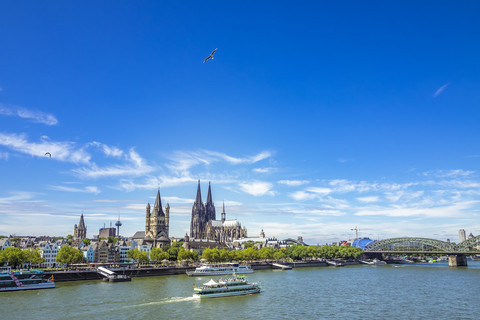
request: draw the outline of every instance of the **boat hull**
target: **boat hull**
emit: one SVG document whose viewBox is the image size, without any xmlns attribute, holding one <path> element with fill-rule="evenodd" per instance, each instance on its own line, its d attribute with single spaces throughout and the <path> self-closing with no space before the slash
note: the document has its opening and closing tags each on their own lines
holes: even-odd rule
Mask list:
<svg viewBox="0 0 480 320">
<path fill-rule="evenodd" d="M 255 287 L 255 288 L 244 290 L 238 291 L 226 292 L 210 293 L 204 294 L 194 293 L 192 297 L 200 299 L 213 298 L 226 297 L 230 296 L 247 295 L 259 293 L 261 292 L 261 288 L 259 287 Z"/>
<path fill-rule="evenodd" d="M 25 285 L 13 287 L 4 287 L 0 288 L 0 292 L 19 291 L 27 290 L 31 290 L 46 289 L 55 288 L 55 283 L 53 282 L 43 282 L 45 283 L 33 284 Z"/>
<path fill-rule="evenodd" d="M 198 272 L 193 271 L 191 272 L 186 271 L 188 272 L 185 273 L 189 276 L 208 276 L 227 275 L 231 275 L 232 273 L 239 274 L 247 274 L 252 273 L 255 271 L 252 269 L 248 270 L 238 270 L 218 271 Z"/>
</svg>

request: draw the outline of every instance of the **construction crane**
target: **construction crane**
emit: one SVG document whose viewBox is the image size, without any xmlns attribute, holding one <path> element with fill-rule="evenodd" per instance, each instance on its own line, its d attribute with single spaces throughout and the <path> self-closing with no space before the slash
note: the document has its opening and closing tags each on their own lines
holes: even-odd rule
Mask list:
<svg viewBox="0 0 480 320">
<path fill-rule="evenodd" d="M 355 240 L 359 239 L 358 238 L 358 231 L 361 230 L 371 230 L 369 229 L 359 229 L 357 228 L 359 227 L 355 226 L 356 227 L 349 230 L 355 231 Z"/>
</svg>

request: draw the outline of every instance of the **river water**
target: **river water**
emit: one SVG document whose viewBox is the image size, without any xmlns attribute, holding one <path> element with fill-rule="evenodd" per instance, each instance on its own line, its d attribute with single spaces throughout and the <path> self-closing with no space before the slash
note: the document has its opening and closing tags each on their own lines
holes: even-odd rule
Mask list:
<svg viewBox="0 0 480 320">
<path fill-rule="evenodd" d="M 263 289 L 261 294 L 198 300 L 192 297 L 194 283 L 198 284 L 209 281 L 211 277 L 189 277 L 185 275 L 133 278 L 131 282 L 113 283 L 98 281 L 59 282 L 56 289 L 6 293 L 0 293 L 0 319 L 217 319 L 366 319 L 370 318 L 385 319 L 480 319 L 480 262 L 470 262 L 467 268 L 449 268 L 447 264 L 422 264 L 374 266 L 362 265 L 339 267 L 298 268 L 286 271 L 274 270 L 256 271 L 248 276 L 249 281 L 261 281 Z"/>
</svg>

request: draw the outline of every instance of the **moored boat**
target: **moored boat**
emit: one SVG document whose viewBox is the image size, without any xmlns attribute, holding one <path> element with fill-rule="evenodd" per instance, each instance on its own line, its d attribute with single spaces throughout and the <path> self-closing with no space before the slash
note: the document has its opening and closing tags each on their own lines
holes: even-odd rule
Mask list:
<svg viewBox="0 0 480 320">
<path fill-rule="evenodd" d="M 198 267 L 193 271 L 186 271 L 187 276 L 209 276 L 224 275 L 228 275 L 233 273 L 238 274 L 246 274 L 254 272 L 250 265 L 241 265 L 237 263 L 229 263 L 225 264 L 204 264 Z"/>
<path fill-rule="evenodd" d="M 194 284 L 194 292 L 193 297 L 202 299 L 205 298 L 210 298 L 231 296 L 253 294 L 261 292 L 261 287 L 259 282 L 255 283 L 248 283 L 246 277 L 241 275 L 235 275 L 231 278 L 225 279 L 221 279 L 217 282 L 212 279 L 208 282 L 203 284 L 203 286 L 197 287 Z"/>
<path fill-rule="evenodd" d="M 3 268 L 0 272 L 0 292 L 15 291 L 42 289 L 55 288 L 55 284 L 52 278 L 47 280 L 43 279 L 44 272 L 38 270 L 18 271 L 12 272 L 9 268 Z"/>
</svg>

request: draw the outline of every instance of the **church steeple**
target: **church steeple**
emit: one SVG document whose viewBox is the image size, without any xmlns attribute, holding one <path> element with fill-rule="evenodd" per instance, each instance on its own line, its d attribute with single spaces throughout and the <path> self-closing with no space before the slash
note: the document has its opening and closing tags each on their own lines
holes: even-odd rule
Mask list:
<svg viewBox="0 0 480 320">
<path fill-rule="evenodd" d="M 223 200 L 223 207 L 221 215 L 222 224 L 226 219 L 225 206 L 224 201 Z"/>
<path fill-rule="evenodd" d="M 155 215 L 159 215 L 161 213 L 163 216 L 163 209 L 162 207 L 160 194 L 159 187 L 158 189 L 156 199 L 154 206 L 154 213 Z"/>
<path fill-rule="evenodd" d="M 83 214 L 82 212 L 80 219 L 80 221 L 78 227 L 80 229 L 85 229 L 85 227 Z"/>
<path fill-rule="evenodd" d="M 197 196 L 196 197 L 195 203 L 199 204 L 202 203 L 201 194 L 200 184 L 200 180 L 198 180 Z"/>
<path fill-rule="evenodd" d="M 209 186 L 208 191 L 207 200 L 206 204 L 212 203 L 211 187 L 211 184 L 209 180 Z"/>
<path fill-rule="evenodd" d="M 209 186 L 208 190 L 207 201 L 205 205 L 206 211 L 205 224 L 209 222 L 208 221 L 212 220 L 216 220 L 215 206 L 214 205 L 212 199 L 211 184 L 209 181 Z"/>
</svg>

